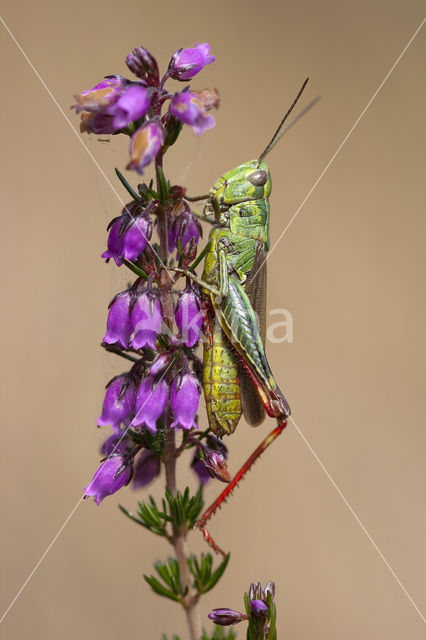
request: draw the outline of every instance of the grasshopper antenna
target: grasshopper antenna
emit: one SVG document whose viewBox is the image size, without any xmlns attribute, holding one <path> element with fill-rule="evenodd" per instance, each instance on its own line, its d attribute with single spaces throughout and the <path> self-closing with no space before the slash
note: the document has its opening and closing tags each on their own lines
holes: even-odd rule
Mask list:
<svg viewBox="0 0 426 640">
<path fill-rule="evenodd" d="M 287 112 L 282 119 L 279 125 L 272 138 L 258 159 L 261 160 L 265 157 L 276 143 L 278 141 L 278 137 L 282 127 L 293 109 L 296 105 L 304 90 L 309 79 L 310 78 L 306 78 L 296 97 Z"/>
</svg>

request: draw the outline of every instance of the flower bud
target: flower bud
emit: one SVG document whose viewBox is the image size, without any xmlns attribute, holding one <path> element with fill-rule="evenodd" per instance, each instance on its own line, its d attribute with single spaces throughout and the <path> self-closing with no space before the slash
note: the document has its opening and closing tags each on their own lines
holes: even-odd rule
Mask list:
<svg viewBox="0 0 426 640">
<path fill-rule="evenodd" d="M 133 381 L 128 374 L 122 374 L 112 379 L 108 385 L 104 401 L 101 415 L 97 422 L 98 426 L 104 426 L 111 425 L 117 433 L 122 422 L 127 425 L 134 413 L 136 398 L 136 393 Z"/>
<path fill-rule="evenodd" d="M 139 47 L 134 49 L 132 53 L 127 56 L 126 63 L 129 69 L 137 76 L 143 80 L 147 80 L 149 84 L 158 85 L 159 77 L 158 65 L 156 59 L 152 56 L 148 50 L 142 47 Z"/>
<path fill-rule="evenodd" d="M 84 491 L 86 496 L 93 496 L 95 502 L 99 505 L 102 500 L 107 496 L 113 494 L 130 481 L 132 474 L 132 469 L 131 465 L 125 457 L 121 455 L 117 455 L 109 458 L 102 463 L 96 472 L 91 482 L 85 487 Z"/>
<path fill-rule="evenodd" d="M 138 349 L 147 346 L 153 349 L 155 348 L 155 341 L 162 322 L 162 311 L 161 304 L 157 295 L 152 291 L 147 290 L 134 297 L 131 307 L 130 317 L 131 325 L 134 336 L 131 342 L 133 348 Z"/>
<path fill-rule="evenodd" d="M 262 600 L 259 599 L 255 600 L 250 600 L 250 611 L 252 616 L 258 618 L 266 618 L 268 613 L 268 605 Z"/>
<path fill-rule="evenodd" d="M 231 477 L 227 467 L 226 459 L 224 455 L 218 451 L 210 449 L 206 449 L 204 452 L 204 463 L 206 467 L 207 471 L 211 477 L 215 478 L 223 482 L 229 483 L 231 481 Z"/>
<path fill-rule="evenodd" d="M 192 462 L 191 467 L 198 477 L 202 485 L 206 484 L 212 477 L 224 482 L 230 482 L 231 478 L 226 464 L 227 454 L 227 448 L 223 442 L 215 436 L 209 435 L 207 438 L 206 445 L 202 445 L 202 457 L 196 452 Z"/>
<path fill-rule="evenodd" d="M 109 311 L 107 321 L 107 332 L 102 340 L 108 344 L 114 344 L 118 342 L 123 348 L 127 349 L 132 331 L 132 326 L 130 321 L 129 310 L 130 304 L 132 300 L 132 293 L 127 290 L 115 296 L 109 305 Z"/>
<path fill-rule="evenodd" d="M 172 57 L 169 64 L 168 73 L 169 76 L 177 80 L 184 81 L 190 80 L 202 70 L 204 66 L 208 65 L 215 61 L 215 57 L 209 53 L 210 51 L 210 46 L 207 42 L 200 44 L 196 44 L 195 48 L 180 49 L 175 52 Z"/>
<path fill-rule="evenodd" d="M 146 450 L 139 455 L 135 464 L 132 486 L 135 489 L 140 489 L 150 484 L 160 473 L 160 457 L 152 451 Z"/>
<path fill-rule="evenodd" d="M 195 422 L 195 418 L 198 408 L 201 389 L 198 380 L 194 374 L 188 370 L 184 371 L 178 377 L 173 380 L 171 392 L 171 406 L 174 416 L 174 420 L 170 426 L 172 428 L 176 428 L 189 429 L 193 427 L 198 428 Z"/>
<path fill-rule="evenodd" d="M 235 610 L 224 608 L 217 608 L 208 614 L 208 618 L 212 620 L 215 624 L 219 625 L 224 626 L 234 625 L 248 618 L 248 616 L 239 612 Z"/>
<path fill-rule="evenodd" d="M 183 341 L 186 346 L 192 348 L 198 340 L 199 332 L 203 322 L 203 315 L 201 311 L 200 297 L 192 286 L 188 285 L 179 295 L 175 311 L 175 320 Z"/>
<path fill-rule="evenodd" d="M 150 164 L 160 150 L 163 142 L 164 136 L 162 127 L 158 119 L 153 119 L 138 129 L 132 136 L 130 144 L 130 161 L 126 168 L 136 170 L 139 174 L 143 174 L 143 168 Z"/>
<path fill-rule="evenodd" d="M 148 375 L 142 382 L 137 392 L 136 409 L 136 414 L 131 424 L 133 426 L 144 426 L 154 434 L 157 429 L 156 423 L 162 414 L 167 402 L 169 394 L 168 386 L 165 380 L 160 380 L 158 384 L 154 384 L 154 379 Z"/>
</svg>

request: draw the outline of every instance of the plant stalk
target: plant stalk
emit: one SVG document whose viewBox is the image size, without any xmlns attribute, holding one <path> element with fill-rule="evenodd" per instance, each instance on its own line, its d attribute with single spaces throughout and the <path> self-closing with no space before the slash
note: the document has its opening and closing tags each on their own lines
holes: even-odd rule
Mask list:
<svg viewBox="0 0 426 640">
<path fill-rule="evenodd" d="M 187 561 L 186 538 L 186 530 L 173 526 L 173 532 L 172 541 L 179 566 L 183 589 L 189 589 L 181 604 L 185 610 L 190 640 L 201 640 L 201 623 L 198 602 L 198 595 L 191 587 L 191 578 Z M 170 416 L 166 422 L 167 431 L 164 452 L 164 461 L 167 487 L 175 497 L 177 493 L 176 478 L 176 464 L 177 454 L 174 430 L 169 428 Z M 166 278 L 162 288 L 163 313 L 165 322 L 170 329 L 173 324 L 173 304 L 171 295 L 172 279 L 169 284 Z M 168 222 L 166 212 L 163 208 L 158 217 L 158 228 L 160 240 L 160 249 L 161 259 L 166 263 L 168 256 L 168 241 L 167 228 Z M 156 167 L 162 167 L 162 156 L 161 151 L 156 158 Z M 159 190 L 157 171 L 157 189 Z"/>
</svg>

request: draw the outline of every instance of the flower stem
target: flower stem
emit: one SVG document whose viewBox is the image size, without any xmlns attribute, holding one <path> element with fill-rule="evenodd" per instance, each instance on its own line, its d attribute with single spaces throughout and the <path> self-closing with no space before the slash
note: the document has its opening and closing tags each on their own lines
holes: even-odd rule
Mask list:
<svg viewBox="0 0 426 640">
<path fill-rule="evenodd" d="M 198 594 L 191 588 L 191 578 L 188 566 L 186 544 L 186 529 L 173 525 L 172 541 L 179 566 L 183 589 L 189 589 L 182 601 L 186 614 L 190 640 L 201 640 L 201 623 L 198 602 Z M 169 428 L 171 418 L 169 414 L 166 424 L 166 439 L 163 456 L 166 478 L 166 485 L 173 495 L 177 495 L 176 474 L 176 462 L 178 455 L 176 447 L 175 434 L 174 430 Z M 171 288 L 173 284 L 173 280 L 167 277 L 163 279 L 162 304 L 164 320 L 170 329 L 173 325 L 173 303 L 171 293 Z M 161 259 L 166 263 L 168 256 L 167 214 L 162 206 L 158 216 L 158 229 L 160 240 L 160 251 Z M 162 156 L 161 151 L 156 158 L 157 187 L 159 190 L 159 183 L 157 167 L 162 168 Z M 167 272 L 163 272 L 167 276 Z"/>
</svg>

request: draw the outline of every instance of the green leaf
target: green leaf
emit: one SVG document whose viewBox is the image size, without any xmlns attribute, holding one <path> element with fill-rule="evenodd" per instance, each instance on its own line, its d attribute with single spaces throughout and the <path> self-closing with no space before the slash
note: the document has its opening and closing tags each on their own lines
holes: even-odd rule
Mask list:
<svg viewBox="0 0 426 640">
<path fill-rule="evenodd" d="M 122 261 L 124 265 L 134 273 L 145 280 L 148 280 L 148 276 L 143 269 L 142 269 L 131 261 L 128 260 L 122 257 Z"/>
<path fill-rule="evenodd" d="M 115 168 L 115 172 L 120 181 L 125 188 L 133 199 L 138 201 L 140 200 L 140 196 L 135 192 L 121 172 L 120 172 L 118 168 Z"/>
<path fill-rule="evenodd" d="M 150 529 L 150 527 L 130 512 L 123 506 L 119 505 L 120 510 L 128 517 L 135 522 L 146 528 Z"/>
<path fill-rule="evenodd" d="M 151 587 L 156 593 L 164 597 L 166 597 L 175 601 L 178 602 L 180 601 L 180 597 L 165 587 L 153 576 L 149 576 L 143 575 L 145 580 Z"/>
<path fill-rule="evenodd" d="M 230 552 L 227 555 L 219 566 L 214 572 L 211 576 L 210 580 L 206 583 L 204 589 L 204 594 L 211 590 L 215 586 L 222 576 L 228 564 L 230 557 Z"/>
<path fill-rule="evenodd" d="M 161 167 L 157 166 L 156 168 L 158 188 L 159 190 L 159 197 L 161 202 L 163 203 L 167 201 L 169 194 L 168 184 L 163 171 Z"/>
</svg>

